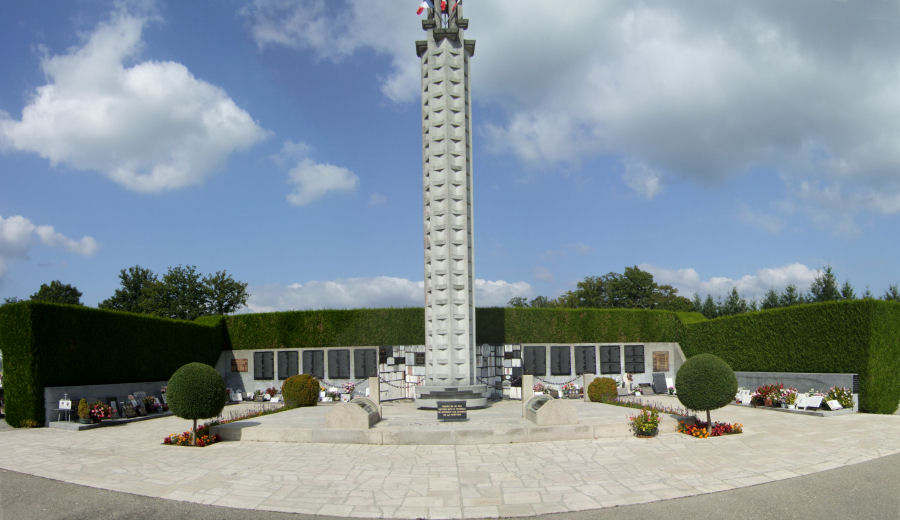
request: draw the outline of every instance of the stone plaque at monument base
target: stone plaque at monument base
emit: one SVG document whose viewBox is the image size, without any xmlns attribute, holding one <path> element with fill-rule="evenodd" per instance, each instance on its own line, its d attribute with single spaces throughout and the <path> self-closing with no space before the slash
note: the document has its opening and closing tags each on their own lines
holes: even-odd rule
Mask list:
<svg viewBox="0 0 900 520">
<path fill-rule="evenodd" d="M 467 409 L 465 401 L 437 401 L 437 419 L 440 421 L 463 421 L 467 420 Z"/>
</svg>

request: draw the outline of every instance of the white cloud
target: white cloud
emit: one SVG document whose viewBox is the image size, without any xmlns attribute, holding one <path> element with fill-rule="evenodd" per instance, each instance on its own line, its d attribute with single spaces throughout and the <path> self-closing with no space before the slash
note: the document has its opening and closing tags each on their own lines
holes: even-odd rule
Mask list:
<svg viewBox="0 0 900 520">
<path fill-rule="evenodd" d="M 624 161 L 625 172 L 623 178 L 624 183 L 635 192 L 651 201 L 662 189 L 660 173 L 644 164 L 632 161 Z"/>
<path fill-rule="evenodd" d="M 223 164 L 231 153 L 249 148 L 266 136 L 266 132 L 220 88 L 194 77 L 184 65 L 170 61 L 146 61 L 128 65 L 138 57 L 142 44 L 141 35 L 148 18 L 120 11 L 113 14 L 108 22 L 101 23 L 81 46 L 59 55 L 45 57 L 40 63 L 49 83 L 35 89 L 19 121 L 0 114 L 0 139 L 10 149 L 36 153 L 55 164 L 66 164 L 76 169 L 98 171 L 128 189 L 140 192 L 157 192 L 198 184 Z"/>
<path fill-rule="evenodd" d="M 689 297 L 693 294 L 704 296 L 710 293 L 714 298 L 726 296 L 735 287 L 744 298 L 760 300 L 768 289 L 783 290 L 788 284 L 793 284 L 802 291 L 806 290 L 819 272 L 801 263 L 792 263 L 780 267 L 759 269 L 753 274 L 746 274 L 738 278 L 714 276 L 704 280 L 694 268 L 671 269 L 642 263 L 639 268 L 651 273 L 657 283 L 668 284 L 678 289 L 679 294 Z"/>
<path fill-rule="evenodd" d="M 247 312 L 265 312 L 290 310 L 390 307 L 407 307 L 424 305 L 424 285 L 422 281 L 416 282 L 401 278 L 380 276 L 368 278 L 350 278 L 331 281 L 310 281 L 302 284 L 296 283 L 286 286 L 272 285 L 250 288 L 251 296 L 248 301 Z"/>
<path fill-rule="evenodd" d="M 475 301 L 477 307 L 501 307 L 506 305 L 510 299 L 516 296 L 530 297 L 535 295 L 531 285 L 526 282 L 507 282 L 503 280 L 489 281 L 481 279 L 476 279 L 475 284 Z"/>
<path fill-rule="evenodd" d="M 293 205 L 302 206 L 321 198 L 330 192 L 339 191 L 353 191 L 359 186 L 359 179 L 353 172 L 345 168 L 329 164 L 317 163 L 307 158 L 299 162 L 289 173 L 289 182 L 295 185 L 294 191 L 287 196 L 288 201 Z"/>
<path fill-rule="evenodd" d="M 376 206 L 385 204 L 387 201 L 387 197 L 379 193 L 372 193 L 369 198 L 369 206 Z"/>
<path fill-rule="evenodd" d="M 631 161 L 647 169 L 642 173 L 626 173 L 625 183 L 649 199 L 659 193 L 661 177 L 675 175 L 707 184 L 761 168 L 777 169 L 785 178 L 788 196 L 796 196 L 790 187 L 804 181 L 825 180 L 849 202 L 843 212 L 873 211 L 889 215 L 900 211 L 900 98 L 896 97 L 900 46 L 900 12 L 895 3 L 881 2 L 860 10 L 854 3 L 812 0 L 743 3 L 737 7 L 709 0 L 676 3 L 654 0 L 639 2 L 598 2 L 594 0 L 570 0 L 565 7 L 537 0 L 497 0 L 466 3 L 464 12 L 472 21 L 466 36 L 479 40 L 472 64 L 475 100 L 494 104 L 501 119 L 480 121 L 491 149 L 513 153 L 526 163 L 576 163 L 583 158 L 601 155 Z M 395 101 L 416 101 L 419 87 L 418 60 L 411 57 L 413 39 L 424 37 L 407 4 L 312 0 L 295 2 L 258 0 L 244 11 L 259 46 L 283 45 L 312 52 L 319 58 L 336 62 L 365 49 L 387 56 L 390 64 L 380 78 L 384 95 Z M 795 200 L 812 213 L 825 210 L 819 198 Z M 852 217 L 835 225 L 852 232 Z M 522 34 L 540 34 L 541 38 L 523 38 Z"/>
<path fill-rule="evenodd" d="M 85 256 L 91 256 L 96 253 L 99 248 L 99 243 L 93 238 L 89 236 L 85 236 L 78 240 L 71 239 L 60 233 L 56 232 L 53 226 L 44 225 L 36 227 L 35 231 L 44 244 L 53 247 L 62 247 L 67 250 L 74 253 Z"/>
<path fill-rule="evenodd" d="M 266 312 L 290 310 L 354 308 L 417 307 L 424 305 L 424 282 L 385 276 L 340 279 L 331 281 L 314 281 L 287 285 L 266 285 L 251 288 L 246 312 Z M 476 295 L 476 303 L 478 307 L 504 306 L 512 296 L 529 295 L 533 292 L 529 284 L 525 282 L 488 281 L 477 279 L 475 283 Z"/>
<path fill-rule="evenodd" d="M 370 49 L 391 58 L 391 69 L 380 80 L 383 94 L 393 101 L 408 101 L 417 97 L 419 88 L 419 63 L 414 59 L 409 59 L 415 38 L 421 38 L 423 33 L 408 5 L 400 2 L 381 3 L 365 2 L 341 2 L 318 0 L 256 0 L 243 9 L 242 14 L 249 20 L 251 36 L 260 48 L 276 45 L 311 51 L 320 59 L 338 62 L 362 49 Z"/>
<path fill-rule="evenodd" d="M 71 239 L 60 233 L 56 232 L 54 228 L 48 225 L 36 226 L 28 218 L 18 215 L 5 218 L 0 215 L 0 281 L 7 272 L 11 261 L 27 259 L 32 246 L 35 233 L 44 244 L 53 247 L 61 247 L 71 252 L 84 256 L 91 256 L 97 252 L 99 245 L 95 239 L 89 236 L 85 236 L 78 240 Z"/>
<path fill-rule="evenodd" d="M 279 165 L 283 165 L 289 161 L 300 160 L 307 157 L 311 153 L 312 148 L 309 144 L 302 142 L 295 142 L 291 140 L 286 140 L 283 144 L 281 150 L 276 154 L 271 157 L 274 162 Z"/>
</svg>

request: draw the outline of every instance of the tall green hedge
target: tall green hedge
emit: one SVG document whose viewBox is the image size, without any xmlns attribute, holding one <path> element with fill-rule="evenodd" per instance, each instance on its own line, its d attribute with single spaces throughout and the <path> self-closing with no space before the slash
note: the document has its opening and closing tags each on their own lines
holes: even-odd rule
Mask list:
<svg viewBox="0 0 900 520">
<path fill-rule="evenodd" d="M 194 361 L 215 365 L 225 342 L 223 336 L 224 328 L 113 311 L 100 310 L 86 307 L 32 302 L 23 302 L 0 307 L 0 346 L 4 361 L 4 383 L 7 422 L 17 427 L 26 419 L 42 424 L 44 419 L 43 390 L 46 386 L 105 384 L 166 380 L 182 365 Z"/>
<path fill-rule="evenodd" d="M 398 309 L 370 309 L 302 311 L 236 315 L 225 318 L 232 349 L 315 348 L 335 346 L 378 345 L 424 345 L 424 308 L 402 308 Z M 476 312 L 476 339 L 479 344 L 494 344 L 536 342 L 594 342 L 629 341 L 668 342 L 677 341 L 683 327 L 673 312 L 617 309 L 544 309 L 520 308 L 478 308 Z"/>
<path fill-rule="evenodd" d="M 582 342 L 677 342 L 683 328 L 675 313 L 666 311 L 654 311 L 635 309 L 553 309 L 531 308 L 505 308 L 504 312 L 503 333 L 504 343 L 559 342 L 569 343 Z M 485 338 L 477 337 L 479 343 L 488 342 Z"/>
<path fill-rule="evenodd" d="M 418 345 L 424 343 L 424 308 L 400 308 L 396 309 L 365 309 L 298 311 L 234 315 L 225 318 L 232 349 L 257 349 L 379 345 Z"/>
<path fill-rule="evenodd" d="M 832 373 L 858 373 L 860 377 L 861 409 L 877 413 L 894 413 L 900 400 L 900 386 L 897 375 L 900 370 L 900 303 L 862 300 L 804 305 L 745 314 L 694 323 L 687 326 L 682 348 L 687 357 L 702 353 L 711 353 L 722 358 L 736 371 L 813 372 Z"/>
</svg>

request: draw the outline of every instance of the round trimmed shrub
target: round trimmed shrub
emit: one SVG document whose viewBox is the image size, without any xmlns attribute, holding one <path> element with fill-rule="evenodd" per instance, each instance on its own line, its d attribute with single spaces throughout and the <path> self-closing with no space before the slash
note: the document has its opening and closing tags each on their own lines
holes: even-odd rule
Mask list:
<svg viewBox="0 0 900 520">
<path fill-rule="evenodd" d="M 196 445 L 196 437 L 197 419 L 216 417 L 222 410 L 226 402 L 226 397 L 224 381 L 218 372 L 210 366 L 202 363 L 194 362 L 180 367 L 172 376 L 168 382 L 166 394 L 169 408 L 177 417 L 193 420 L 193 440 Z"/>
<path fill-rule="evenodd" d="M 710 410 L 720 408 L 728 404 L 734 399 L 738 385 L 736 377 L 730 366 L 723 359 L 711 354 L 700 354 L 687 359 L 676 374 L 675 384 L 679 401 L 688 409 L 707 412 L 707 419 L 708 429 L 711 429 Z"/>
<path fill-rule="evenodd" d="M 282 394 L 286 407 L 291 408 L 309 406 L 314 406 L 317 404 L 320 390 L 318 380 L 309 374 L 302 374 L 292 376 L 285 380 L 282 386 Z"/>
<path fill-rule="evenodd" d="M 608 402 L 614 400 L 617 396 L 617 384 L 612 378 L 606 377 L 595 378 L 588 386 L 588 397 L 593 402 Z"/>
</svg>

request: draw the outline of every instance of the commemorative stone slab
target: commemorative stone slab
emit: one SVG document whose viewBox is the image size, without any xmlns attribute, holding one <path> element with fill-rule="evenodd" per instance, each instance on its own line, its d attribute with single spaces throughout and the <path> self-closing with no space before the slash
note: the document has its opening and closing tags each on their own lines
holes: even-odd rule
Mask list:
<svg viewBox="0 0 900 520">
<path fill-rule="evenodd" d="M 467 414 L 466 401 L 463 400 L 459 401 L 437 401 L 437 419 L 440 421 L 463 421 L 467 420 Z"/>
</svg>

